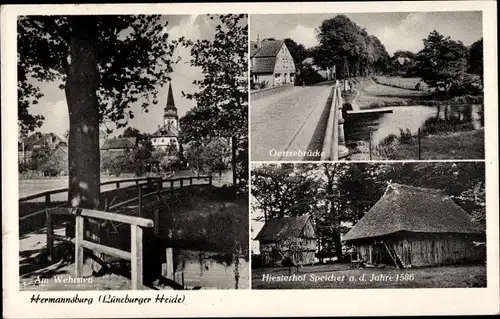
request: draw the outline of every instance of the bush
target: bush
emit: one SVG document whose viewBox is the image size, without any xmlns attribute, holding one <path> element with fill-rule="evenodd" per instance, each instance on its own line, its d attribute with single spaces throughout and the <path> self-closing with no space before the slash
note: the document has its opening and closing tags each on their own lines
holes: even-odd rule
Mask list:
<svg viewBox="0 0 500 319">
<path fill-rule="evenodd" d="M 411 132 L 410 129 L 406 128 L 406 130 L 404 130 L 400 128 L 400 134 L 399 141 L 403 144 L 411 144 L 413 143 L 415 138 L 413 137 Z"/>
</svg>

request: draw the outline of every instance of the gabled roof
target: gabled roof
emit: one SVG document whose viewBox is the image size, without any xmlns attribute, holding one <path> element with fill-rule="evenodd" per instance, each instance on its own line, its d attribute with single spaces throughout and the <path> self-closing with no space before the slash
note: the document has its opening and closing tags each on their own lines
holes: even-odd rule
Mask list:
<svg viewBox="0 0 500 319">
<path fill-rule="evenodd" d="M 262 40 L 260 46 L 262 47 L 255 53 L 255 57 L 261 58 L 264 57 L 276 57 L 285 42 L 282 40 Z"/>
<path fill-rule="evenodd" d="M 296 238 L 300 236 L 303 230 L 310 218 L 310 214 L 306 214 L 301 216 L 289 217 L 268 220 L 255 238 L 255 240 L 264 241 L 276 241 L 285 240 L 289 238 Z"/>
<path fill-rule="evenodd" d="M 472 222 L 470 216 L 449 197 L 439 190 L 430 189 L 398 184 L 390 184 L 387 188 L 385 193 L 380 199 L 358 222 L 344 237 L 345 241 L 383 236 L 402 231 L 421 233 L 473 233 L 478 234 L 484 232 Z"/>
<path fill-rule="evenodd" d="M 251 41 L 250 44 L 250 56 L 251 58 L 255 56 L 255 55 L 260 49 L 257 41 Z"/>
<path fill-rule="evenodd" d="M 130 149 L 135 147 L 136 145 L 137 138 L 133 137 L 124 137 L 120 138 L 110 138 L 105 141 L 100 150 L 119 149 Z"/>
<path fill-rule="evenodd" d="M 155 137 L 178 137 L 178 132 L 176 128 L 172 126 L 165 124 L 156 131 L 150 136 Z"/>
</svg>

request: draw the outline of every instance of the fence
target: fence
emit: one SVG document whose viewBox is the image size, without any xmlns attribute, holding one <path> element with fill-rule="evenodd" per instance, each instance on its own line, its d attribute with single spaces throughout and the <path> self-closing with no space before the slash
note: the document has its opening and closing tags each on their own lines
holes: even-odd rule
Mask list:
<svg viewBox="0 0 500 319">
<path fill-rule="evenodd" d="M 51 256 L 53 252 L 53 235 L 52 214 L 65 215 L 75 215 L 75 237 L 72 241 L 75 246 L 75 277 L 82 278 L 84 255 L 84 248 L 91 250 L 91 251 L 101 253 L 131 261 L 131 288 L 135 290 L 142 288 L 143 284 L 142 278 L 143 270 L 143 228 L 155 226 L 152 220 L 139 217 L 118 214 L 94 210 L 75 208 L 60 208 L 47 209 L 48 222 L 47 223 L 47 250 Z M 131 229 L 131 247 L 130 252 L 84 240 L 84 217 L 110 221 L 114 221 L 129 224 Z"/>
<path fill-rule="evenodd" d="M 188 177 L 169 179 L 164 179 L 160 177 L 152 177 L 132 179 L 125 179 L 109 181 L 101 183 L 101 186 L 114 184 L 117 188 L 101 192 L 101 203 L 103 203 L 102 208 L 108 208 L 104 210 L 116 208 L 114 202 L 117 197 L 113 196 L 117 190 L 124 191 L 136 189 L 140 189 L 141 187 L 146 185 L 151 186 L 156 183 L 163 190 L 163 183 L 170 183 L 170 190 L 175 188 L 175 182 L 179 182 L 181 189 L 184 185 L 184 181 L 189 182 L 189 185 L 193 185 L 193 180 L 208 179 L 208 184 L 212 185 L 213 176 L 199 176 L 197 177 Z M 39 216 L 45 213 L 47 208 L 51 205 L 51 195 L 63 193 L 67 193 L 69 188 L 62 188 L 60 189 L 51 190 L 19 198 L 19 204 L 28 202 L 40 198 L 44 198 L 44 208 L 20 217 L 19 219 L 20 223 L 27 221 L 32 218 Z M 133 183 L 133 185 L 120 188 L 120 186 L 129 183 Z M 129 203 L 137 200 L 137 197 L 130 199 Z M 62 207 L 68 205 L 65 203 L 56 207 Z M 112 196 L 114 197 L 110 200 L 109 200 Z"/>
<path fill-rule="evenodd" d="M 341 86 L 338 80 L 337 80 L 332 88 L 330 110 L 324 137 L 321 160 L 330 160 L 334 161 L 339 159 L 348 155 L 348 149 L 345 147 L 344 122 L 342 111 L 343 103 L 341 92 Z"/>
<path fill-rule="evenodd" d="M 162 192 L 172 192 L 176 189 L 183 189 L 185 180 L 191 187 L 194 180 L 208 180 L 208 185 L 212 185 L 212 176 L 193 177 L 177 178 L 164 180 L 160 177 L 113 181 L 104 182 L 100 185 L 115 183 L 118 188 L 101 193 L 105 200 L 104 211 L 60 206 L 44 209 L 20 218 L 20 223 L 24 222 L 35 216 L 45 216 L 48 261 L 54 261 L 54 220 L 53 215 L 75 215 L 75 228 L 74 239 L 70 239 L 75 245 L 75 262 L 76 266 L 75 275 L 81 277 L 83 265 L 83 248 L 97 252 L 131 261 L 132 265 L 131 277 L 133 290 L 142 287 L 142 279 L 143 257 L 142 252 L 143 228 L 153 227 L 155 236 L 159 234 L 160 214 L 158 209 L 153 210 L 153 220 L 143 218 L 143 208 L 144 200 L 155 195 L 161 197 Z M 99 219 L 111 222 L 130 224 L 131 248 L 130 252 L 91 242 L 83 239 L 84 229 L 84 217 Z M 106 195 L 114 191 L 137 188 L 137 196 L 122 201 L 114 204 L 116 197 L 108 204 Z M 68 191 L 68 189 L 58 189 L 27 196 L 19 199 L 20 203 L 34 199 L 44 197 L 46 206 L 50 204 L 50 195 Z M 138 202 L 137 208 L 138 216 L 133 216 L 117 213 L 112 213 L 107 211 L 121 208 L 134 202 Z M 173 279 L 174 275 L 172 262 L 173 258 L 172 249 L 167 249 L 167 261 L 166 268 L 167 278 Z M 148 193 L 144 193 L 144 186 L 148 186 L 150 190 L 155 184 L 157 189 Z M 120 189 L 120 183 L 131 182 L 136 184 Z M 169 188 L 162 187 L 165 182 L 169 183 Z M 180 188 L 175 187 L 175 182 L 179 182 Z"/>
<path fill-rule="evenodd" d="M 380 155 L 392 160 L 405 159 L 413 159 L 420 160 L 424 159 L 422 155 L 423 151 L 422 146 L 422 135 L 421 130 L 419 127 L 415 136 L 413 136 L 409 131 L 405 134 L 402 133 L 400 137 L 398 137 L 400 143 L 405 146 L 408 151 L 404 153 L 404 158 L 401 158 L 397 152 L 392 150 L 390 145 L 379 146 L 381 145 L 373 145 L 372 138 L 372 133 L 369 133 L 369 139 L 368 137 L 369 147 L 369 160 L 373 160 L 374 150 L 376 150 L 378 155 Z M 413 158 L 407 158 L 412 153 L 416 156 Z M 414 145 L 414 147 L 409 147 L 409 145 Z"/>
<path fill-rule="evenodd" d="M 287 84 L 271 87 L 258 90 L 255 90 L 251 92 L 251 101 L 254 101 L 263 97 L 281 92 L 282 92 L 293 89 L 294 85 L 293 83 L 289 83 L 291 84 Z"/>
</svg>

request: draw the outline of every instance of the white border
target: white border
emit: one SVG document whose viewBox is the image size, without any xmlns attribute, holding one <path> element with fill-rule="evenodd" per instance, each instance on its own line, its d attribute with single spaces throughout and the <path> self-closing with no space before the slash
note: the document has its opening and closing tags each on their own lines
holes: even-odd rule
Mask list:
<svg viewBox="0 0 500 319">
<path fill-rule="evenodd" d="M 63 318 L 76 317 L 127 317 L 174 316 L 178 317 L 201 316 L 227 316 L 340 315 L 418 315 L 441 314 L 490 314 L 499 313 L 499 241 L 498 180 L 498 98 L 497 94 L 496 1 L 462 1 L 420 2 L 337 3 L 226 3 L 94 5 L 43 5 L 1 6 L 2 53 L 2 158 L 3 262 L 4 316 L 32 318 L 41 317 Z M 484 288 L 442 289 L 371 289 L 291 290 L 269 291 L 265 290 L 241 291 L 199 291 L 185 292 L 186 300 L 184 304 L 155 304 L 138 306 L 131 304 L 107 305 L 94 302 L 91 306 L 84 304 L 29 304 L 29 298 L 33 292 L 19 292 L 18 267 L 18 186 L 16 144 L 17 137 L 16 88 L 16 15 L 21 14 L 126 14 L 134 13 L 153 14 L 247 13 L 252 14 L 290 13 L 413 12 L 419 11 L 483 11 L 483 25 L 485 73 L 485 106 L 486 170 L 488 287 Z M 114 295 L 155 296 L 157 292 L 138 292 L 112 291 Z M 42 296 L 73 296 L 77 292 L 43 292 Z M 93 296 L 95 300 L 100 292 L 78 292 L 78 296 Z"/>
</svg>

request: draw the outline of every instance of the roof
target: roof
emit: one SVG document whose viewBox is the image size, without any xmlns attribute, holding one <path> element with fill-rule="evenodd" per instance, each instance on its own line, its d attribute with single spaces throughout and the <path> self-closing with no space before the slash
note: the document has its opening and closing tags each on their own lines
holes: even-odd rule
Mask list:
<svg viewBox="0 0 500 319">
<path fill-rule="evenodd" d="M 100 150 L 117 149 L 128 149 L 133 148 L 136 146 L 136 142 L 137 138 L 133 137 L 124 137 L 120 138 L 110 138 L 105 141 Z"/>
<path fill-rule="evenodd" d="M 255 240 L 264 241 L 276 241 L 285 240 L 289 238 L 296 238 L 300 236 L 306 224 L 310 217 L 307 213 L 306 215 L 273 219 L 268 220 L 255 238 Z"/>
<path fill-rule="evenodd" d="M 398 184 L 390 184 L 387 188 L 385 193 L 379 200 L 358 222 L 344 237 L 345 241 L 382 236 L 402 231 L 425 233 L 484 233 L 481 229 L 471 221 L 470 216 L 449 197 L 439 190 L 430 189 Z"/>
<path fill-rule="evenodd" d="M 251 58 L 255 56 L 254 55 L 261 49 L 258 46 L 258 42 L 256 41 L 251 41 L 250 44 L 250 56 Z"/>
<path fill-rule="evenodd" d="M 167 97 L 167 101 L 165 109 L 165 114 L 164 116 L 172 115 L 176 115 L 177 113 L 177 109 L 175 106 L 175 104 L 172 89 L 172 84 L 170 83 Z"/>
<path fill-rule="evenodd" d="M 254 64 L 252 70 L 253 73 L 273 73 L 275 68 L 276 58 L 256 58 L 258 59 L 254 59 Z"/>
<path fill-rule="evenodd" d="M 262 47 L 255 53 L 255 57 L 261 58 L 262 57 L 276 57 L 284 43 L 284 41 L 282 40 L 262 40 L 260 46 Z"/>
<path fill-rule="evenodd" d="M 23 151 L 23 141 L 24 143 L 24 151 L 32 151 L 35 145 L 41 146 L 46 144 L 48 138 L 51 140 L 50 143 L 55 143 L 59 144 L 66 145 L 66 141 L 58 135 L 54 133 L 43 133 L 37 132 L 25 138 L 20 138 L 18 144 L 18 151 Z"/>
<path fill-rule="evenodd" d="M 178 133 L 175 127 L 165 124 L 156 131 L 150 136 L 154 137 L 178 137 Z"/>
<path fill-rule="evenodd" d="M 313 65 L 314 63 L 314 59 L 311 57 L 309 57 L 305 59 L 301 62 L 304 64 L 308 64 Z"/>
</svg>

